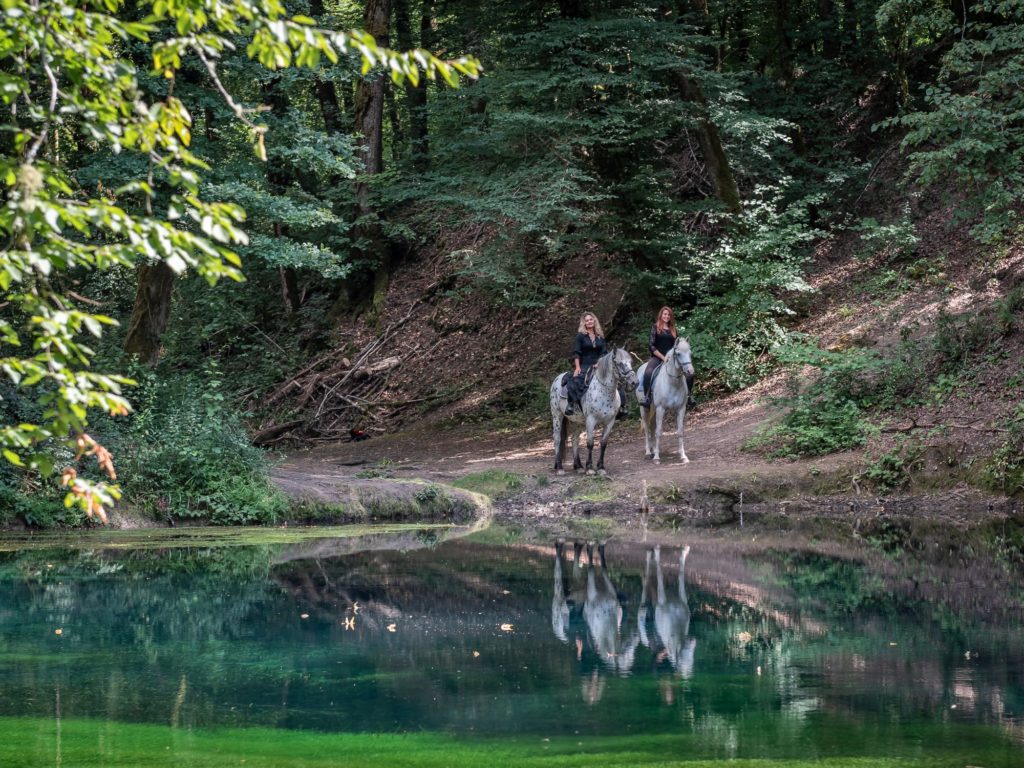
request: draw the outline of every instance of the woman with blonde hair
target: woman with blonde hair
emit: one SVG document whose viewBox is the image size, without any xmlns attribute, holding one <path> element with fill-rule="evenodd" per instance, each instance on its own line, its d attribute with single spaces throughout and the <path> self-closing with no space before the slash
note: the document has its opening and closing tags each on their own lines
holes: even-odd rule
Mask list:
<svg viewBox="0 0 1024 768">
<path fill-rule="evenodd" d="M 567 388 L 568 404 L 566 411 L 567 416 L 573 415 L 580 404 L 586 389 L 586 378 L 589 371 L 606 351 L 606 345 L 602 328 L 594 312 L 587 311 L 581 315 L 572 353 L 574 369 Z"/>
<path fill-rule="evenodd" d="M 647 363 L 642 388 L 645 400 L 641 403 L 645 408 L 650 406 L 653 376 L 657 368 L 667 359 L 667 355 L 673 350 L 677 336 L 676 323 L 673 311 L 670 307 L 664 306 L 659 310 L 650 332 L 649 343 L 650 358 Z M 690 407 L 695 404 L 692 396 L 694 376 L 687 376 L 687 383 L 690 394 Z"/>
</svg>

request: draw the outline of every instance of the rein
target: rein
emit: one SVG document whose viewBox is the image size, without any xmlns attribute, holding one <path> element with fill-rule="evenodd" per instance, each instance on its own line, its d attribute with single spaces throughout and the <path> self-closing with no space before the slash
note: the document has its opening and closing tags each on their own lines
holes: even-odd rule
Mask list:
<svg viewBox="0 0 1024 768">
<path fill-rule="evenodd" d="M 628 379 L 628 373 L 620 369 L 615 357 L 615 352 L 612 351 L 605 354 L 594 367 L 595 371 L 595 378 L 599 380 L 606 385 L 616 386 L 623 379 Z M 601 378 L 600 370 L 601 366 L 604 362 L 605 357 L 611 358 L 608 362 L 608 366 L 611 375 L 610 382 L 608 380 Z"/>
<path fill-rule="evenodd" d="M 671 358 L 673 365 L 678 371 L 678 375 L 673 376 L 668 369 L 668 360 L 666 360 L 662 367 L 666 368 L 665 374 L 673 379 L 678 379 L 684 376 L 684 366 L 688 363 L 693 363 L 690 361 L 684 361 L 683 363 L 679 363 L 676 359 L 675 351 L 672 352 Z"/>
</svg>

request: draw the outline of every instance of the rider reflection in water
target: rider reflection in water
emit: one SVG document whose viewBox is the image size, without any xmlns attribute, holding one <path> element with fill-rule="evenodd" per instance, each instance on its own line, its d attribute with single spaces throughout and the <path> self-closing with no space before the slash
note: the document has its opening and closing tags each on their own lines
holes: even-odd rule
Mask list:
<svg viewBox="0 0 1024 768">
<path fill-rule="evenodd" d="M 605 690 L 607 675 L 630 676 L 638 647 L 642 645 L 651 651 L 655 669 L 667 662 L 677 679 L 689 679 L 693 673 L 693 662 L 696 640 L 689 636 L 690 614 L 684 581 L 685 565 L 689 547 L 684 547 L 679 553 L 675 582 L 667 584 L 661 556 L 661 548 L 657 546 L 647 551 L 636 619 L 625 617 L 619 594 L 608 573 L 603 544 L 599 545 L 596 559 L 592 542 L 586 545 L 586 566 L 582 557 L 583 543 L 574 543 L 572 561 L 567 574 L 563 569 L 566 542 L 559 540 L 555 542 L 554 591 L 552 606 L 552 628 L 556 637 L 564 643 L 575 646 L 576 657 L 580 665 L 582 697 L 589 706 L 600 702 Z M 670 680 L 661 680 L 659 686 L 662 699 L 666 704 L 674 703 L 675 693 Z"/>
<path fill-rule="evenodd" d="M 606 345 L 602 328 L 595 314 L 591 312 L 584 312 L 580 319 L 572 354 L 574 370 L 567 389 L 568 399 L 567 416 L 573 414 L 580 405 L 586 389 L 586 379 L 588 373 L 606 351 Z"/>
</svg>

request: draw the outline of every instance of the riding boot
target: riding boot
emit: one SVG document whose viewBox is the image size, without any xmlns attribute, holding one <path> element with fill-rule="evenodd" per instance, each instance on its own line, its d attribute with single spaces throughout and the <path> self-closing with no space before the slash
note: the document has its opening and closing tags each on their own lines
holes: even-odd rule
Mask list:
<svg viewBox="0 0 1024 768">
<path fill-rule="evenodd" d="M 640 404 L 646 408 L 650 408 L 653 397 L 653 379 L 657 369 L 661 367 L 662 363 L 652 358 L 648 362 L 644 372 L 643 391 L 644 397 Z"/>
<path fill-rule="evenodd" d="M 698 404 L 693 392 L 693 387 L 695 376 L 688 376 L 686 380 L 687 382 L 688 392 L 687 409 L 692 411 L 696 409 Z"/>
<path fill-rule="evenodd" d="M 625 389 L 619 386 L 618 392 L 620 397 L 620 408 L 616 416 L 617 420 L 629 417 Z"/>
<path fill-rule="evenodd" d="M 577 404 L 571 399 L 567 401 L 567 406 L 563 414 L 568 417 L 576 414 Z"/>
</svg>

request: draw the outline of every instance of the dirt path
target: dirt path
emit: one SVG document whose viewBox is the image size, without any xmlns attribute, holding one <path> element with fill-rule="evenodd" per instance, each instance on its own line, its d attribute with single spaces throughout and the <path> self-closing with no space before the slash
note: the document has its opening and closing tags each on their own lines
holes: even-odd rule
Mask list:
<svg viewBox="0 0 1024 768">
<path fill-rule="evenodd" d="M 773 382 L 763 382 L 752 389 L 704 406 L 689 416 L 685 434 L 689 464 L 679 464 L 674 433 L 663 437 L 662 465 L 655 465 L 644 457 L 642 432 L 635 411 L 631 419 L 617 425 L 606 455 L 607 478 L 594 478 L 570 471 L 555 475 L 549 423 L 538 416 L 526 430 L 505 430 L 474 424 L 441 430 L 426 428 L 377 437 L 362 442 L 334 444 L 291 454 L 272 473 L 277 484 L 291 496 L 322 502 L 344 502 L 357 493 L 410 500 L 428 483 L 442 484 L 454 496 L 473 496 L 449 487 L 453 482 L 492 495 L 498 520 L 553 535 L 633 534 L 649 525 L 667 531 L 725 526 L 739 534 L 745 521 L 762 535 L 799 535 L 811 538 L 901 536 L 911 530 L 930 536 L 940 530 L 943 542 L 974 527 L 1019 514 L 1017 501 L 994 498 L 963 485 L 931 492 L 880 497 L 856 479 L 865 466 L 863 454 L 851 452 L 802 461 L 770 461 L 743 448 L 769 414 L 763 395 Z M 503 493 L 473 487 L 473 478 L 506 477 L 500 472 L 515 475 L 515 486 Z M 651 512 L 643 512 L 644 487 Z"/>
<path fill-rule="evenodd" d="M 688 465 L 679 463 L 674 429 L 662 438 L 662 464 L 656 465 L 644 457 L 643 437 L 637 414 L 617 424 L 606 454 L 607 482 L 602 496 L 626 501 L 637 498 L 644 482 L 653 492 L 659 488 L 680 496 L 709 488 L 747 489 L 756 495 L 785 495 L 822 486 L 825 479 L 854 471 L 860 455 L 845 454 L 807 461 L 769 461 L 742 448 L 768 414 L 748 393 L 743 396 L 706 405 L 689 415 L 685 432 Z M 542 496 L 555 497 L 581 479 L 569 469 L 563 477 L 554 474 L 550 425 L 538 418 L 525 430 L 494 430 L 478 425 L 442 430 L 422 429 L 376 437 L 365 441 L 333 444 L 291 454 L 274 472 L 275 481 L 289 494 L 330 498 L 340 486 L 378 471 L 393 478 L 417 479 L 445 483 L 488 470 L 501 470 L 526 477 L 543 478 L 539 484 L 553 489 Z M 571 456 L 567 453 L 566 467 L 571 467 Z"/>
</svg>

